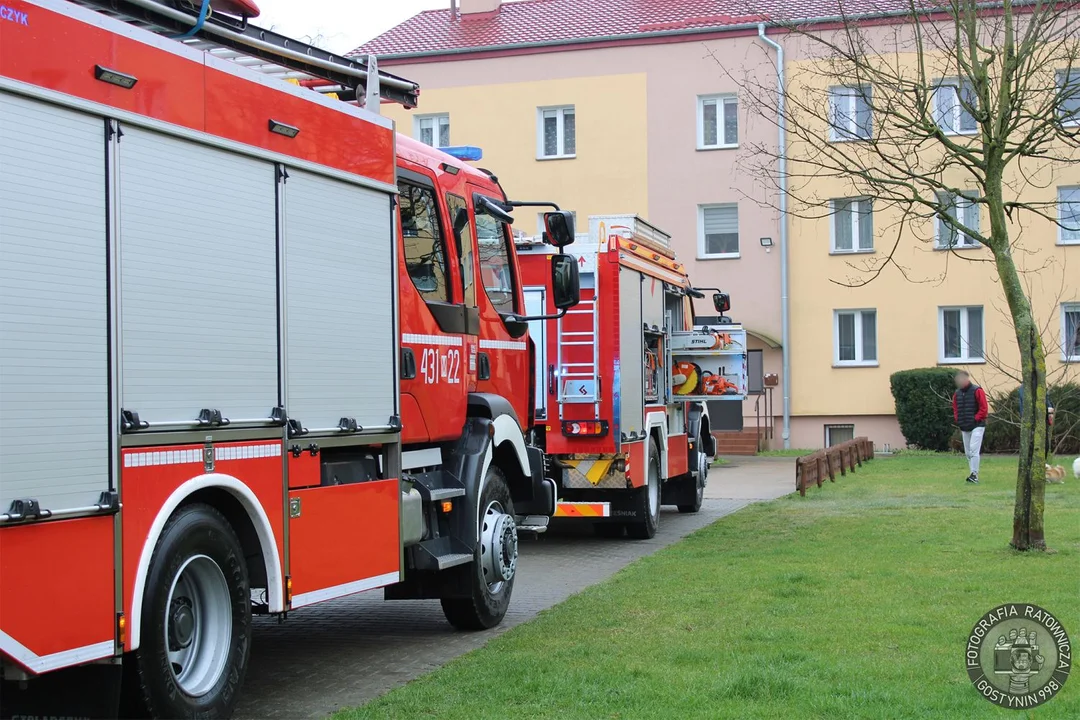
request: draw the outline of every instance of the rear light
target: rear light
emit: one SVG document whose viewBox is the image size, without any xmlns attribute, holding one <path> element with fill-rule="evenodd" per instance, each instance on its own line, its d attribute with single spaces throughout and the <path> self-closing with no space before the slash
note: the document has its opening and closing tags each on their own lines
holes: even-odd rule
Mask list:
<svg viewBox="0 0 1080 720">
<path fill-rule="evenodd" d="M 562 421 L 562 431 L 565 436 L 572 437 L 601 437 L 607 435 L 608 431 L 608 425 L 607 421 L 601 420 L 596 421 Z"/>
</svg>

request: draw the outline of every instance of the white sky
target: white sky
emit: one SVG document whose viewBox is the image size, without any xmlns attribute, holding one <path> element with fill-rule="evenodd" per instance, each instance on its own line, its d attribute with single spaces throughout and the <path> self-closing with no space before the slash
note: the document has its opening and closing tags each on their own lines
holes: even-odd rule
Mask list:
<svg viewBox="0 0 1080 720">
<path fill-rule="evenodd" d="M 252 21 L 255 25 L 274 30 L 293 37 L 310 42 L 333 52 L 344 53 L 402 22 L 423 10 L 449 7 L 450 0 L 255 0 L 262 14 Z"/>
</svg>

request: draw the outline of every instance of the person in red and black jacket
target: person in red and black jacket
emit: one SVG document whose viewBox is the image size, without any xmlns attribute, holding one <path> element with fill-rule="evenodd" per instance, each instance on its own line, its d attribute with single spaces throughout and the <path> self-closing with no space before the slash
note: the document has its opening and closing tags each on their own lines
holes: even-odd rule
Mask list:
<svg viewBox="0 0 1080 720">
<path fill-rule="evenodd" d="M 961 370 L 955 376 L 956 391 L 952 399 L 954 418 L 962 432 L 964 450 L 968 459 L 970 474 L 966 479 L 967 483 L 978 484 L 978 477 L 981 447 L 988 410 L 988 406 L 985 394 L 982 388 L 972 383 L 968 372 Z"/>
</svg>

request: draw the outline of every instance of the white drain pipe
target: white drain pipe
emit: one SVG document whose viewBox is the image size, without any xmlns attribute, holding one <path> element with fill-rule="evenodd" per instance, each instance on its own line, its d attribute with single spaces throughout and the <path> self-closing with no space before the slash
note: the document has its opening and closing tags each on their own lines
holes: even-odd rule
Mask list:
<svg viewBox="0 0 1080 720">
<path fill-rule="evenodd" d="M 790 448 L 791 385 L 790 358 L 789 280 L 788 275 L 789 260 L 787 206 L 786 100 L 784 68 L 784 51 L 781 45 L 767 37 L 764 23 L 758 23 L 758 38 L 776 50 L 776 70 L 778 82 L 778 152 L 779 192 L 781 285 L 781 341 L 782 345 L 783 419 L 782 437 L 784 450 Z"/>
</svg>

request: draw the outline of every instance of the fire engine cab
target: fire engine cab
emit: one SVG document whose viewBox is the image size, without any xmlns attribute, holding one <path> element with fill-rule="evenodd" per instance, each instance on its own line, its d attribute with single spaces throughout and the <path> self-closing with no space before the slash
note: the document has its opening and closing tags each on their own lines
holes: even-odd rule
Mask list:
<svg viewBox="0 0 1080 720">
<path fill-rule="evenodd" d="M 545 476 L 543 452 L 525 440 L 533 415 L 531 342 L 506 199 L 496 179 L 445 153 L 398 136 L 377 108 L 384 101 L 416 106 L 417 85 L 377 69 L 374 58 L 337 56 L 250 24 L 258 10 L 247 0 L 4 0 L 17 22 L 0 23 L 0 330 L 0 643 L 4 714 L 78 715 L 63 703 L 88 699 L 154 717 L 228 717 L 248 667 L 252 613 L 279 614 L 360 591 L 384 587 L 386 598 L 434 598 L 456 628 L 489 628 L 505 615 L 515 581 L 518 531 L 543 532 L 555 506 L 555 484 Z M 549 265 L 555 315 L 577 302 L 575 259 L 555 251 Z M 574 240 L 571 213 L 552 212 L 548 230 L 558 245 Z"/>
<path fill-rule="evenodd" d="M 699 511 L 716 442 L 711 434 L 708 407 L 712 402 L 743 400 L 747 387 L 745 331 L 723 315 L 730 305 L 726 295 L 717 291 L 714 300 L 717 316 L 695 317 L 693 301 L 705 295 L 691 285 L 684 266 L 677 260 L 667 234 L 635 215 L 590 216 L 588 236 L 581 237 L 571 251 L 579 263 L 582 300 L 552 327 L 535 324 L 537 380 L 536 433 L 545 449 L 559 496 L 556 517 L 592 522 L 601 536 L 651 538 L 656 532 L 662 504 L 676 505 L 681 513 Z M 519 241 L 528 302 L 536 312 L 548 307 L 550 290 L 544 283 L 550 248 L 527 239 Z"/>
</svg>

